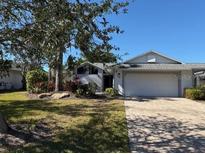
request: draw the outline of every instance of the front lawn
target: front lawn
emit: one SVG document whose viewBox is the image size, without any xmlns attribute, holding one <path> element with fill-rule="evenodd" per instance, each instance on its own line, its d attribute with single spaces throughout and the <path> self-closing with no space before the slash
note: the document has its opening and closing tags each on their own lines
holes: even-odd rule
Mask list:
<svg viewBox="0 0 205 154">
<path fill-rule="evenodd" d="M 128 143 L 128 139 L 123 101 L 119 100 L 106 100 L 84 99 L 78 99 L 56 100 L 49 101 L 43 100 L 29 100 L 24 92 L 17 92 L 11 93 L 0 94 L 0 110 L 3 115 L 5 115 L 11 125 L 21 133 L 29 134 L 28 139 L 17 134 L 13 134 L 12 144 L 8 143 L 8 138 L 4 139 L 0 138 L 0 151 L 7 152 L 129 152 Z"/>
</svg>

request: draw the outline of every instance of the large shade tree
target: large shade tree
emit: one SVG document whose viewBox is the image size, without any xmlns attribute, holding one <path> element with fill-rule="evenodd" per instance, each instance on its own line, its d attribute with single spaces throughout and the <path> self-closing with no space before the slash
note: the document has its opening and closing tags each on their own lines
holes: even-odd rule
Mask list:
<svg viewBox="0 0 205 154">
<path fill-rule="evenodd" d="M 126 1 L 112 0 L 95 1 L 85 0 L 76 0 L 72 1 L 64 0 L 47 0 L 43 1 L 39 0 L 3 0 L 1 10 L 4 23 L 2 30 L 1 29 L 2 34 L 0 37 L 4 39 L 3 42 L 8 44 L 6 45 L 11 48 L 10 51 L 17 58 L 34 65 L 42 65 L 46 63 L 51 67 L 56 70 L 56 91 L 59 91 L 62 72 L 63 54 L 69 50 L 65 50 L 72 47 L 77 48 L 88 58 L 92 55 L 96 60 L 96 57 L 111 57 L 115 62 L 116 58 L 110 51 L 119 49 L 110 43 L 112 33 L 121 33 L 122 31 L 116 26 L 111 25 L 107 20 L 107 16 L 112 13 L 119 14 L 121 11 L 126 12 L 125 7 L 129 4 Z"/>
<path fill-rule="evenodd" d="M 46 65 L 55 70 L 55 89 L 56 91 L 60 90 L 61 83 L 63 58 L 64 53 L 68 52 L 67 48 L 75 48 L 80 50 L 84 56 L 89 58 L 93 56 L 95 60 L 97 56 L 106 58 L 112 57 L 115 61 L 115 55 L 110 52 L 119 49 L 110 43 L 112 33 L 120 33 L 122 32 L 118 26 L 113 26 L 106 18 L 111 14 L 126 13 L 128 2 L 125 0 L 103 0 L 99 1 L 83 0 L 8 0 L 0 0 L 0 43 L 1 55 L 6 54 L 14 56 L 14 59 L 23 63 L 32 68 L 36 66 L 38 67 Z M 4 72 L 9 69 L 5 67 L 0 71 Z M 3 66 L 5 59 L 0 64 Z"/>
<path fill-rule="evenodd" d="M 26 10 L 20 1 L 12 1 L 0 0 L 0 77 L 2 78 L 8 75 L 10 69 L 12 64 L 11 63 L 10 61 L 6 59 L 7 57 L 6 55 L 10 54 L 11 48 L 11 42 L 18 42 L 17 38 L 13 37 L 12 34 L 18 27 L 20 28 L 24 24 L 27 19 L 27 15 L 25 15 L 25 12 Z M 3 116 L 0 111 L 0 133 L 5 133 L 8 131 L 9 127 Z"/>
<path fill-rule="evenodd" d="M 118 49 L 110 44 L 111 37 L 110 36 L 111 33 L 121 33 L 119 27 L 110 25 L 105 16 L 109 13 L 119 13 L 119 10 L 125 7 L 129 3 L 123 2 L 117 2 L 110 0 L 100 2 L 82 1 L 78 0 L 71 2 L 64 0 L 57 1 L 37 2 L 37 6 L 33 12 L 36 12 L 35 16 L 37 21 L 40 21 L 41 24 L 37 24 L 42 33 L 45 32 L 43 42 L 44 42 L 43 46 L 45 50 L 51 51 L 51 55 L 53 55 L 56 57 L 48 61 L 52 64 L 48 66 L 54 67 L 56 74 L 56 86 L 55 90 L 58 91 L 60 87 L 60 83 L 62 74 L 62 70 L 63 54 L 67 51 L 66 48 L 74 47 L 79 49 L 85 56 L 95 52 L 97 49 L 100 53 Z M 98 56 L 102 56 L 104 54 L 98 54 Z"/>
</svg>

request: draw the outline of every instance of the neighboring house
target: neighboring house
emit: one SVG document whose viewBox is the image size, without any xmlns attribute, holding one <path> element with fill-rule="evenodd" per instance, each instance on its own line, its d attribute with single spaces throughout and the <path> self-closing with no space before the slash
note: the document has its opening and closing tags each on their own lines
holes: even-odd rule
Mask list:
<svg viewBox="0 0 205 154">
<path fill-rule="evenodd" d="M 106 88 L 113 87 L 113 74 L 111 69 L 110 66 L 114 64 L 112 63 L 104 63 L 106 64 L 100 63 L 95 63 L 85 62 L 76 68 L 75 73 L 77 77 L 79 77 L 80 80 L 82 84 L 89 84 L 87 83 L 92 82 L 96 83 L 97 87 L 97 92 L 101 92 L 105 90 Z"/>
<path fill-rule="evenodd" d="M 205 64 L 184 64 L 178 61 L 165 56 L 153 51 L 151 51 L 146 53 L 139 56 L 133 58 L 121 64 L 116 65 L 114 68 L 114 88 L 117 89 L 120 94 L 126 96 L 156 96 L 161 97 L 165 96 L 175 97 L 179 97 L 183 96 L 185 88 L 190 88 L 196 86 L 195 74 L 196 72 L 205 71 Z"/>
<path fill-rule="evenodd" d="M 76 70 L 76 74 L 80 79 L 82 83 L 86 84 L 90 82 L 95 82 L 98 86 L 98 91 L 102 91 L 108 87 L 112 87 L 116 89 L 121 95 L 130 97 L 135 96 L 140 96 L 175 97 L 179 97 L 183 96 L 185 88 L 190 88 L 204 83 L 205 74 L 197 77 L 197 73 L 199 76 L 199 72 L 205 71 L 205 64 L 185 64 L 171 58 L 165 56 L 153 51 L 148 52 L 133 58 L 123 63 L 114 65 L 112 64 L 93 63 L 86 62 L 79 66 Z"/>
<path fill-rule="evenodd" d="M 0 78 L 0 90 L 18 90 L 22 88 L 23 87 L 22 78 L 23 80 L 22 75 L 22 73 L 20 69 L 15 67 L 16 66 L 12 66 L 12 67 L 9 72 L 9 76 L 6 76 L 2 78 Z"/>
</svg>

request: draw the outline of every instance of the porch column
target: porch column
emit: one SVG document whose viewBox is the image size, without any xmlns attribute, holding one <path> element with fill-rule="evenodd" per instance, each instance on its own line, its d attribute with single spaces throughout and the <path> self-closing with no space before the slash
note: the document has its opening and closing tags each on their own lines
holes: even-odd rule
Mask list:
<svg viewBox="0 0 205 154">
<path fill-rule="evenodd" d="M 196 86 L 199 87 L 200 85 L 200 77 L 198 76 L 196 76 Z"/>
</svg>

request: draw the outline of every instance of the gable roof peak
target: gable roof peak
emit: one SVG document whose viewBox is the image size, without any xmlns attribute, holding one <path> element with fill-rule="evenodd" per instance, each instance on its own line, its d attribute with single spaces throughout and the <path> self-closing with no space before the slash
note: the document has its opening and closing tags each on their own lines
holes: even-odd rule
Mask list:
<svg viewBox="0 0 205 154">
<path fill-rule="evenodd" d="M 143 53 L 143 54 L 136 56 L 135 57 L 128 60 L 123 63 L 127 63 L 137 58 L 147 55 L 152 53 L 160 56 L 173 61 L 179 64 L 181 64 L 183 63 L 179 61 L 164 55 L 157 51 L 151 50 L 149 51 Z"/>
</svg>

